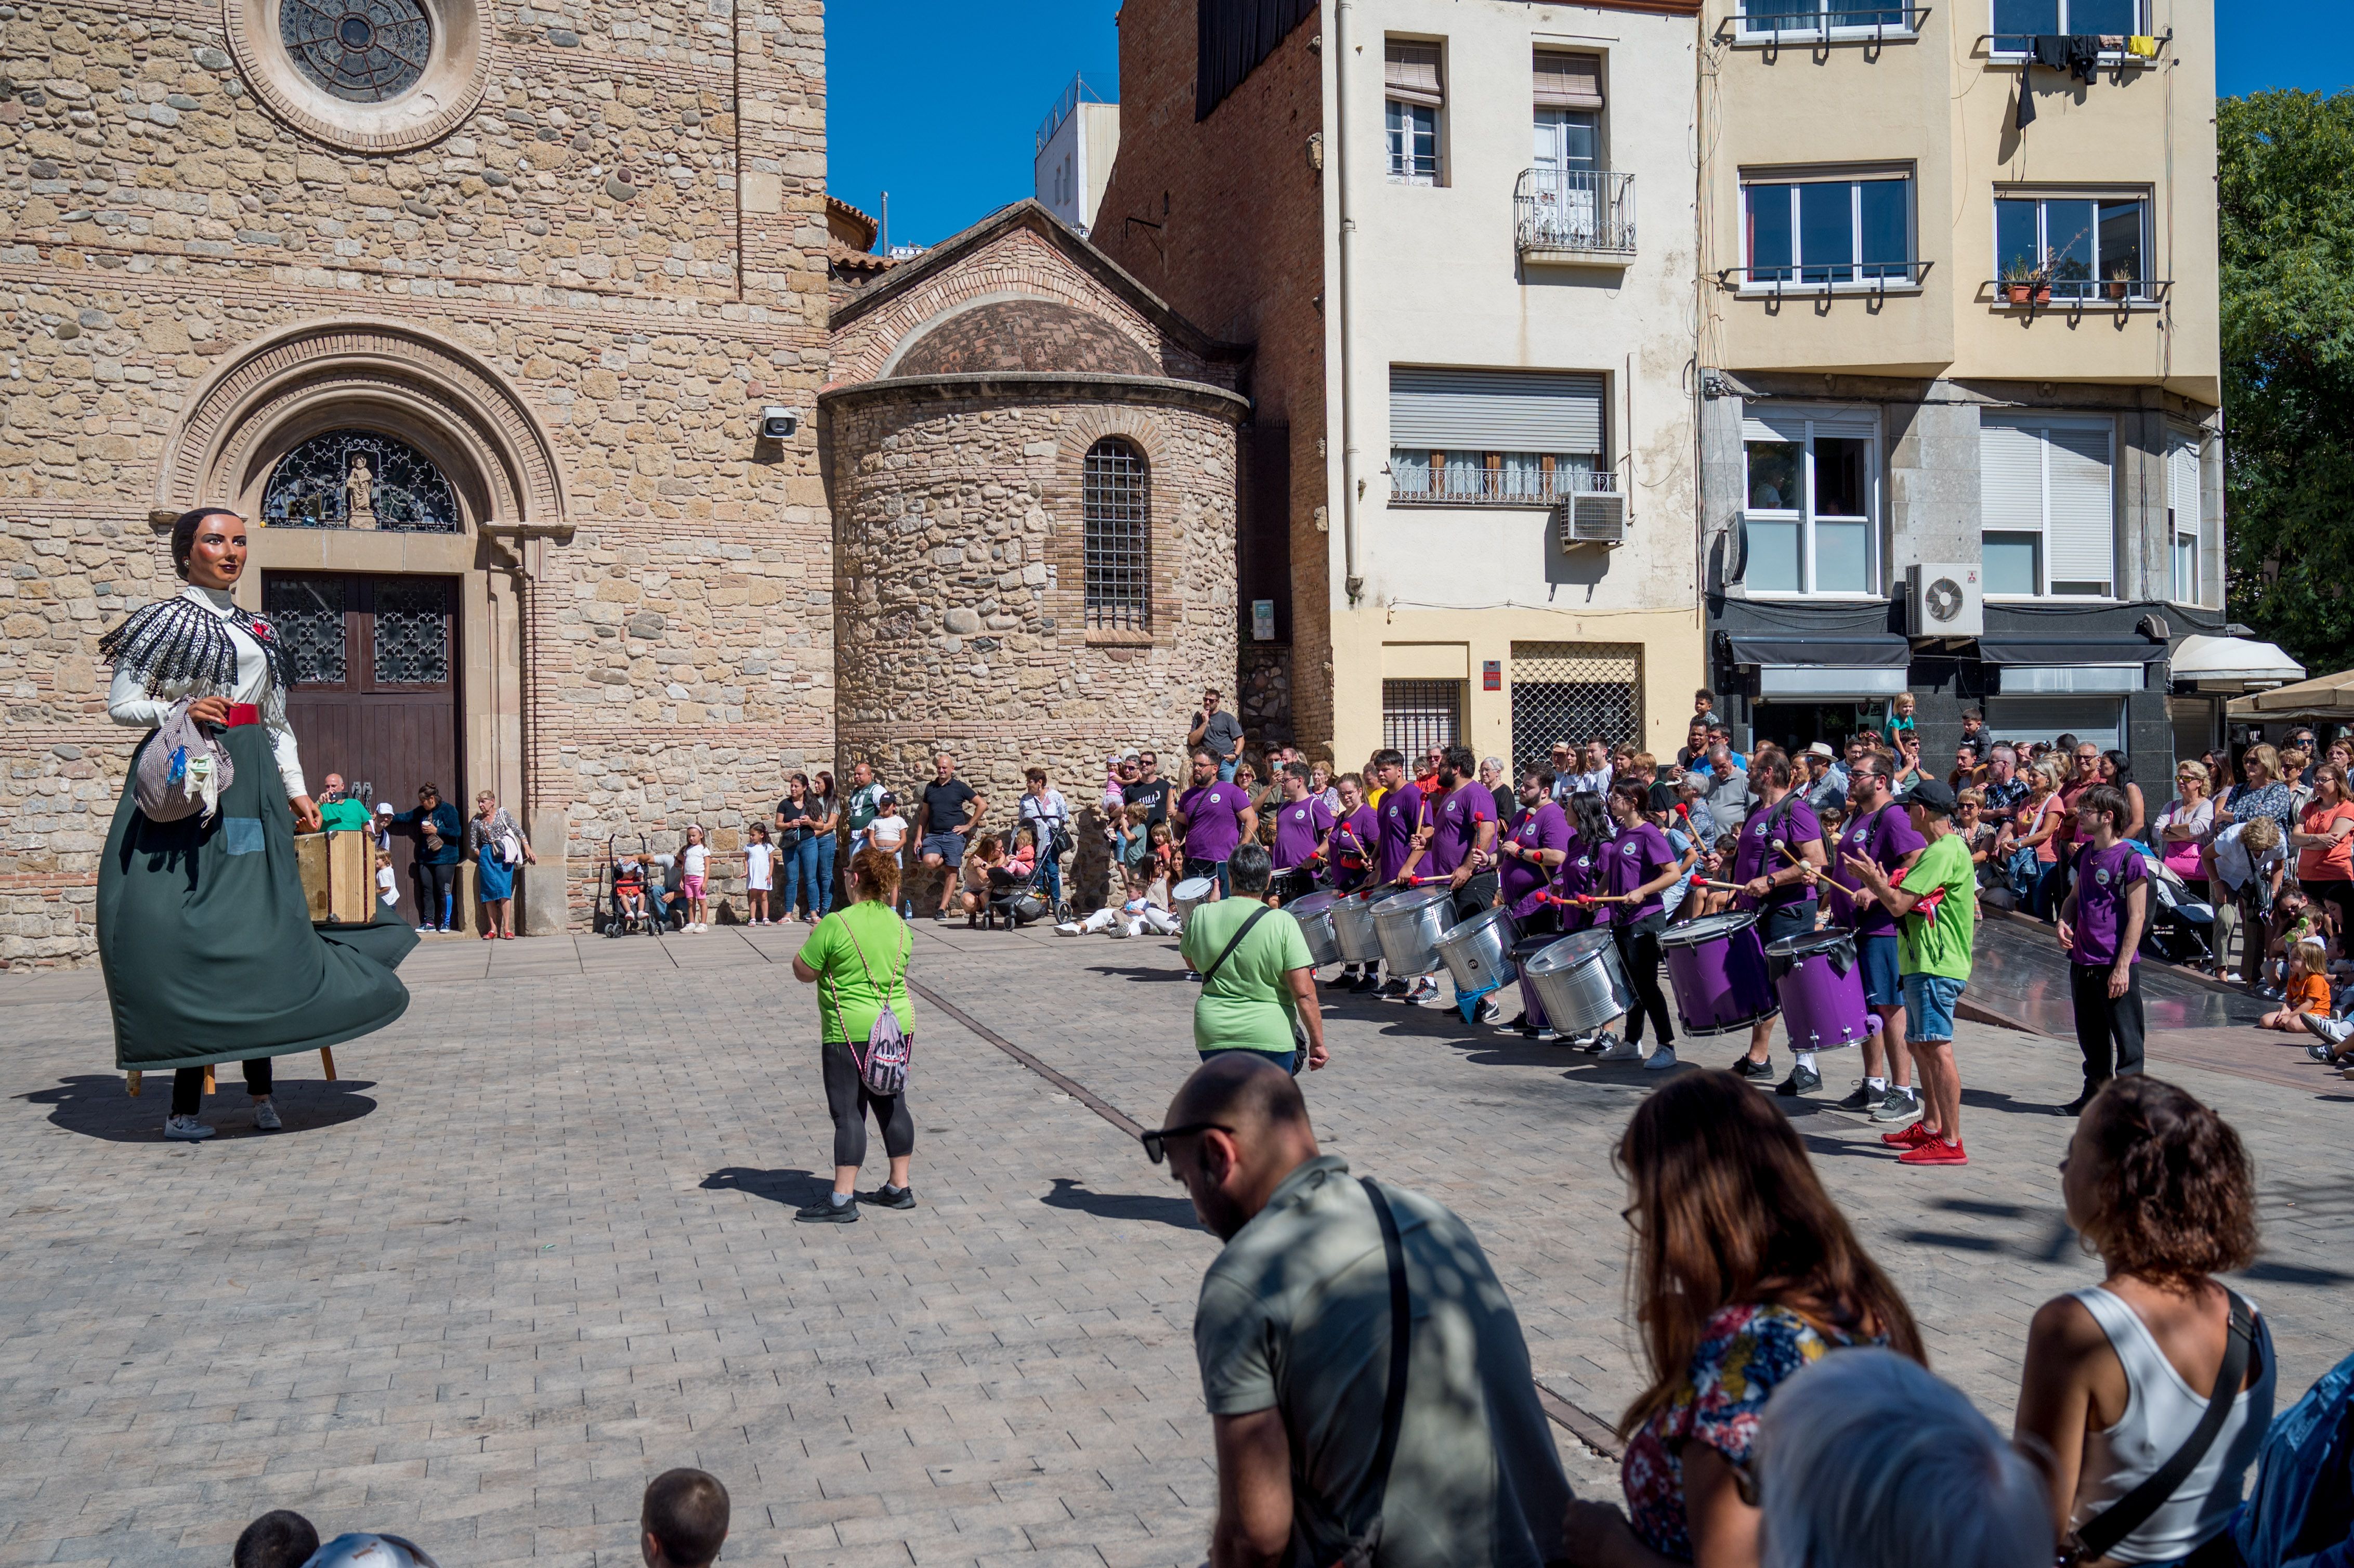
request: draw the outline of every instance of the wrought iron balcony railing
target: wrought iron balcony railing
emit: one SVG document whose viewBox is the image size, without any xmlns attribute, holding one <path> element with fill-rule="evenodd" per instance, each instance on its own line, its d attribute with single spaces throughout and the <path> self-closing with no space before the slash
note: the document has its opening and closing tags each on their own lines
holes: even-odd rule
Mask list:
<svg viewBox="0 0 2354 1568">
<path fill-rule="evenodd" d="M 1515 232 L 1518 250 L 1524 260 L 1622 261 L 1636 255 L 1637 240 L 1634 177 L 1631 174 L 1538 167 L 1522 171 L 1515 188 Z"/>
</svg>

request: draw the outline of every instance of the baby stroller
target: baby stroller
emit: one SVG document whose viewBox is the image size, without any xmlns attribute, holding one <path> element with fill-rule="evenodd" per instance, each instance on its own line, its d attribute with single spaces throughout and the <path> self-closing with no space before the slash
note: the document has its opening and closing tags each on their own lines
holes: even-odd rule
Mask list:
<svg viewBox="0 0 2354 1568">
<path fill-rule="evenodd" d="M 1002 925 L 1009 930 L 1030 925 L 1055 913 L 1047 891 L 1046 877 L 1050 863 L 1042 855 L 1025 881 L 1003 866 L 991 867 L 987 874 L 991 889 L 981 919 L 985 928 Z"/>
<path fill-rule="evenodd" d="M 609 837 L 607 862 L 602 875 L 604 905 L 602 931 L 608 937 L 616 938 L 633 932 L 653 933 L 653 924 L 649 913 L 633 913 L 629 906 L 633 896 L 642 911 L 652 909 L 652 898 L 658 895 L 648 887 L 654 879 L 647 874 L 652 863 L 643 838 L 640 839 L 640 849 L 626 867 L 617 853 L 617 837 Z"/>
<path fill-rule="evenodd" d="M 2143 948 L 2148 955 L 2166 961 L 2204 968 L 2212 967 L 2212 939 L 2215 917 L 2213 907 L 2178 874 L 2145 848 L 2143 853 L 2151 885 L 2149 927 L 2143 938 Z"/>
</svg>

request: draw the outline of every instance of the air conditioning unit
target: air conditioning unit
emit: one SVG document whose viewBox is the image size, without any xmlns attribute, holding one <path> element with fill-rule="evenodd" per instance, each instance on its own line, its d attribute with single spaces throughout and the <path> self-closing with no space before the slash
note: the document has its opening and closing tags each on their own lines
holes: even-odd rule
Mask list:
<svg viewBox="0 0 2354 1568">
<path fill-rule="evenodd" d="M 1906 609 L 1908 636 L 1917 639 L 1963 639 L 1978 637 L 1984 632 L 1984 609 L 1981 568 L 1977 563 L 1914 564 L 1907 567 Z"/>
<path fill-rule="evenodd" d="M 1585 544 L 1615 548 L 1626 541 L 1626 496 L 1609 492 L 1578 492 L 1556 503 L 1553 509 L 1562 546 L 1566 549 Z"/>
</svg>

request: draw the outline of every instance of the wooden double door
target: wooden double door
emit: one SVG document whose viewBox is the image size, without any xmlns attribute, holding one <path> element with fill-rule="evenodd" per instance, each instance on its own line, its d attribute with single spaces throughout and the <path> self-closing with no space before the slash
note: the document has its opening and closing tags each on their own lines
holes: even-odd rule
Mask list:
<svg viewBox="0 0 2354 1568">
<path fill-rule="evenodd" d="M 371 803 L 390 802 L 400 812 L 415 808 L 419 788 L 432 783 L 462 817 L 472 813 L 461 768 L 459 581 L 456 577 L 315 573 L 267 573 L 263 584 L 264 609 L 291 655 L 297 681 L 288 705 L 307 780 L 315 796 L 329 771 L 342 775 L 349 790 L 367 789 Z M 414 901 L 409 841 L 396 837 L 392 853 L 406 911 Z"/>
</svg>

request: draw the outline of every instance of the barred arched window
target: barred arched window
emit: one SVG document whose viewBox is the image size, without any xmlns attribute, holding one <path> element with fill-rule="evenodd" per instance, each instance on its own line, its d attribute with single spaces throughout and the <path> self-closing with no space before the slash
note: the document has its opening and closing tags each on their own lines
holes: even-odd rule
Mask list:
<svg viewBox="0 0 2354 1568">
<path fill-rule="evenodd" d="M 1142 452 L 1129 441 L 1115 437 L 1097 440 L 1084 455 L 1082 480 L 1085 552 L 1085 609 L 1087 626 L 1142 630 L 1149 628 L 1150 549 L 1150 535 L 1149 468 Z"/>
</svg>

